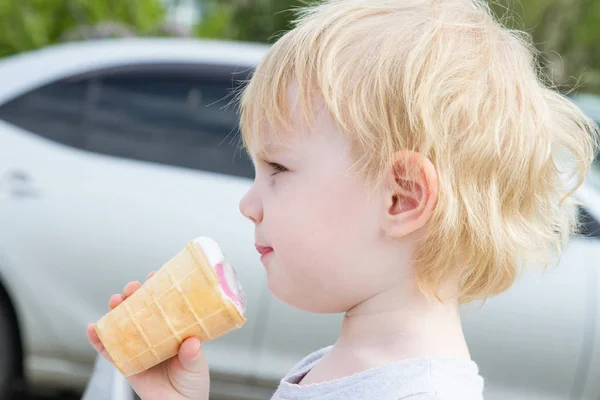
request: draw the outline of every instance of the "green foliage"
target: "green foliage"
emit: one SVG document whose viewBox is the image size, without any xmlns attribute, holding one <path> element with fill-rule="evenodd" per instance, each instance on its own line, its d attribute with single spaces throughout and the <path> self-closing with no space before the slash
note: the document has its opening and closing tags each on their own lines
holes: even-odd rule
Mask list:
<svg viewBox="0 0 600 400">
<path fill-rule="evenodd" d="M 530 33 L 536 46 L 541 51 L 540 63 L 562 90 L 567 91 L 574 87 L 584 91 L 600 92 L 600 0 L 491 0 L 491 5 L 504 24 L 512 28 L 522 29 Z M 289 23 L 296 16 L 290 11 L 311 1 L 285 0 L 197 0 L 204 9 L 204 18 L 196 32 L 202 37 L 216 37 L 248 41 L 273 42 L 281 33 L 289 28 Z"/>
<path fill-rule="evenodd" d="M 237 40 L 272 43 L 278 35 L 290 28 L 290 21 L 295 18 L 294 9 L 306 5 L 306 1 L 290 0 L 205 0 L 200 2 L 206 15 L 199 26 L 198 34 L 203 38 L 202 32 L 207 24 L 213 23 L 213 19 L 218 17 L 222 10 L 226 9 L 227 18 L 222 20 L 221 24 L 229 26 L 223 30 L 226 34 L 225 38 Z"/>
<path fill-rule="evenodd" d="M 575 87 L 579 90 L 600 93 L 600 3 L 596 0 L 496 0 L 492 5 L 497 14 L 506 25 L 512 28 L 522 29 L 531 34 L 533 41 L 540 53 L 540 63 L 545 70 L 560 87 L 563 91 L 568 91 Z"/>
<path fill-rule="evenodd" d="M 206 17 L 195 27 L 194 32 L 195 35 L 202 38 L 219 39 L 236 39 L 238 34 L 233 23 L 233 14 L 235 10 L 231 4 L 219 4 L 215 3 L 206 4 L 204 10 Z"/>
<path fill-rule="evenodd" d="M 161 0 L 17 0 L 0 0 L 0 57 L 38 48 L 58 42 L 74 31 L 97 26 L 103 27 L 107 36 L 111 36 L 111 31 L 117 36 L 128 33 L 147 33 L 155 29 L 164 21 L 165 11 Z"/>
<path fill-rule="evenodd" d="M 186 35 L 179 27 L 164 25 L 166 13 L 164 0 L 0 0 L 0 57 L 34 49 L 62 41 L 95 37 L 145 35 Z M 567 91 L 575 87 L 582 91 L 600 92 L 600 0 L 490 0 L 492 7 L 503 23 L 512 28 L 522 29 L 530 33 L 536 46 L 541 51 L 540 63 L 562 90 Z M 294 9 L 307 5 L 316 0 L 195 0 L 202 11 L 203 19 L 193 30 L 193 34 L 202 38 L 213 38 L 272 43 L 284 32 L 290 28 L 290 23 L 295 17 Z"/>
</svg>

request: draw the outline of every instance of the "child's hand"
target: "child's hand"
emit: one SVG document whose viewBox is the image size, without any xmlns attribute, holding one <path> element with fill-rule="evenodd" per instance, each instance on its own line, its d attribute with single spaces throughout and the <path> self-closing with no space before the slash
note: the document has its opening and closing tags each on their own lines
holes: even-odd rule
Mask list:
<svg viewBox="0 0 600 400">
<path fill-rule="evenodd" d="M 196 338 L 188 338 L 180 345 L 179 354 L 143 372 L 129 377 L 128 382 L 142 400 L 181 400 L 185 399 L 204 400 L 209 398 L 209 372 L 207 363 L 202 352 L 200 341 Z M 113 309 L 141 287 L 141 282 L 130 282 L 124 287 L 123 294 L 114 294 L 109 301 L 109 309 Z M 89 324 L 87 331 L 88 339 L 96 351 L 112 363 L 112 361 L 95 331 L 95 324 Z M 151 272 L 148 276 L 149 279 L 155 272 Z"/>
</svg>

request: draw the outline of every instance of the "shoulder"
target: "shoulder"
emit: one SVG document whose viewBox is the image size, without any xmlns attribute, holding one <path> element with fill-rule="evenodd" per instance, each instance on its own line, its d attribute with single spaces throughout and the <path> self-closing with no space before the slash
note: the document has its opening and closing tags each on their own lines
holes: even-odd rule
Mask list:
<svg viewBox="0 0 600 400">
<path fill-rule="evenodd" d="M 479 374 L 478 366 L 473 362 L 453 359 L 417 359 L 391 364 L 388 371 L 394 383 L 393 388 L 397 395 L 393 400 L 483 400 L 483 379 Z"/>
<path fill-rule="evenodd" d="M 297 363 L 288 373 L 282 380 L 291 383 L 295 383 L 301 379 L 305 375 L 331 350 L 332 346 L 329 346 L 318 350 L 310 354 Z"/>
<path fill-rule="evenodd" d="M 483 400 L 484 381 L 475 362 L 455 359 L 432 359 L 428 361 L 428 371 L 422 393 L 416 393 L 407 399 L 414 400 Z"/>
</svg>

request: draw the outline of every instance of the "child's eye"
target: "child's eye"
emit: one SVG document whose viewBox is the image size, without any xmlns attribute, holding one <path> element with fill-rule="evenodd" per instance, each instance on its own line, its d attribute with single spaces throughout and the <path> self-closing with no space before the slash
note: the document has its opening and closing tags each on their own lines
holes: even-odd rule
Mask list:
<svg viewBox="0 0 600 400">
<path fill-rule="evenodd" d="M 280 164 L 272 162 L 268 162 L 268 164 L 272 169 L 274 171 L 271 175 L 271 176 L 276 175 L 282 172 L 288 171 L 288 169 Z"/>
</svg>

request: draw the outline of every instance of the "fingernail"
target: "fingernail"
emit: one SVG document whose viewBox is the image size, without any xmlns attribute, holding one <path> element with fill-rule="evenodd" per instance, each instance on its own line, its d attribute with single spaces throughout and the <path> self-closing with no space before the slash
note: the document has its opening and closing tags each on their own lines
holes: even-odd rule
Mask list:
<svg viewBox="0 0 600 400">
<path fill-rule="evenodd" d="M 193 353 L 193 356 L 196 357 L 199 355 L 201 348 L 201 344 L 199 340 L 197 339 L 196 338 L 196 342 L 195 346 L 196 348 Z"/>
</svg>

